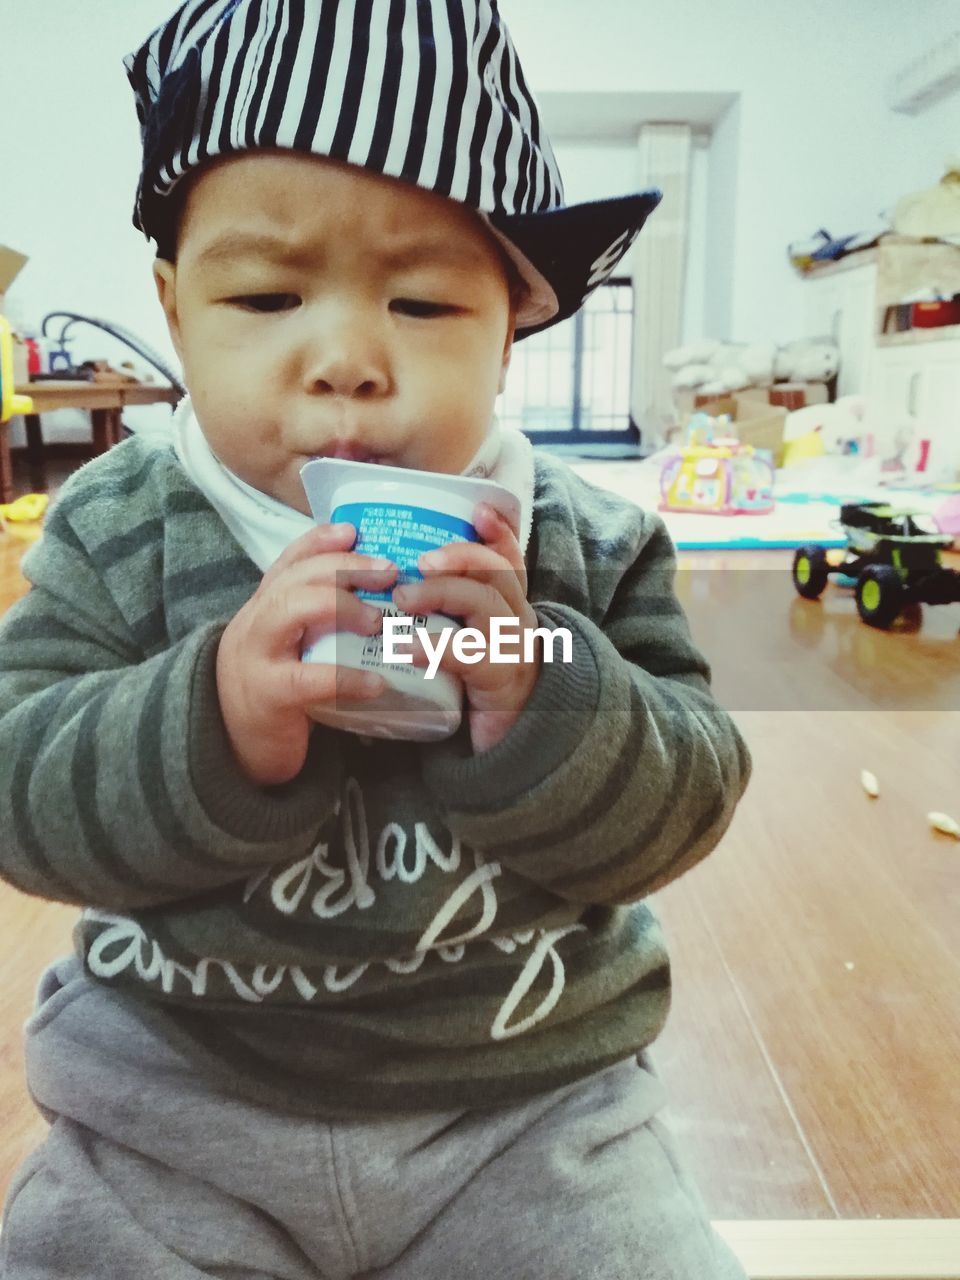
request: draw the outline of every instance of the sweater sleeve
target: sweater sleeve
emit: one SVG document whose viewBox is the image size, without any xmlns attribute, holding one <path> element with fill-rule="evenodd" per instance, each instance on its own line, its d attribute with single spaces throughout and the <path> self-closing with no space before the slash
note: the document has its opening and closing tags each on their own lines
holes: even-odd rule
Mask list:
<svg viewBox="0 0 960 1280">
<path fill-rule="evenodd" d="M 120 910 L 155 905 L 215 889 L 308 849 L 324 819 L 333 811 L 339 789 L 338 753 L 332 732 L 318 728 L 311 739 L 310 758 L 298 778 L 283 786 L 266 789 L 251 784 L 236 764 L 219 709 L 214 668 L 223 621 L 200 624 L 176 642 L 146 656 L 83 544 L 54 506 L 41 541 L 30 550 L 24 566 L 33 584 L 27 594 L 9 609 L 0 627 L 0 876 L 24 892 L 48 899 Z"/>
<path fill-rule="evenodd" d="M 648 515 L 634 521 L 635 539 L 627 570 L 595 569 L 589 573 L 592 598 L 604 601 L 600 610 L 579 608 L 561 600 L 534 603 L 542 626 L 568 629 L 572 636 L 572 662 L 544 662 L 531 701 L 506 737 L 488 751 L 471 756 L 465 733 L 424 753 L 424 775 L 454 831 L 465 841 L 564 899 L 587 904 L 626 904 L 653 893 L 697 863 L 720 841 L 750 776 L 750 755 L 735 725 L 709 692 L 709 667 L 694 646 L 674 586 L 676 556 L 661 518 Z"/>
</svg>

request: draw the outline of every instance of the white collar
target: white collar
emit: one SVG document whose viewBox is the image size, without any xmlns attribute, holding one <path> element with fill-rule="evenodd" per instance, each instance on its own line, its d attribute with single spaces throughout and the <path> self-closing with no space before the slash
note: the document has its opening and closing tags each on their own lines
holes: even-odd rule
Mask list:
<svg viewBox="0 0 960 1280">
<path fill-rule="evenodd" d="M 188 397 L 184 397 L 176 409 L 172 423 L 173 442 L 177 456 L 187 475 L 208 499 L 238 543 L 262 571 L 266 570 L 290 543 L 313 526 L 314 520 L 247 484 L 221 462 L 210 448 Z M 525 553 L 531 531 L 534 481 L 533 451 L 529 440 L 518 429 L 502 429 L 495 417 L 487 436 L 462 474 L 487 477 L 505 486 L 519 498 L 521 505 L 520 547 Z"/>
</svg>

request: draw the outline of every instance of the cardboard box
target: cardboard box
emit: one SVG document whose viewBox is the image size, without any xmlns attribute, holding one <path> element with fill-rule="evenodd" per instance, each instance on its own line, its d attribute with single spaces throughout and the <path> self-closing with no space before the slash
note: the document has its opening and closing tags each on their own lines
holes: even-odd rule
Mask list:
<svg viewBox="0 0 960 1280">
<path fill-rule="evenodd" d="M 800 407 L 792 403 L 799 399 L 798 393 L 802 393 L 804 405 L 827 403 L 829 398 L 827 384 L 820 382 L 781 382 L 767 388 L 752 387 L 730 394 L 743 397 L 758 398 L 767 403 L 775 403 L 779 400 L 786 401 L 785 408 Z M 678 422 L 684 426 L 694 412 L 705 408 L 719 398 L 716 393 L 706 395 L 694 390 L 675 390 L 672 394 Z"/>
<path fill-rule="evenodd" d="M 732 432 L 742 443 L 768 450 L 773 454 L 774 466 L 782 466 L 784 450 L 783 434 L 787 411 L 784 407 L 771 405 L 767 398 L 767 392 L 757 389 L 714 399 L 702 406 L 702 411 L 716 417 L 726 413 L 731 416 Z"/>
<path fill-rule="evenodd" d="M 770 404 L 781 405 L 791 411 L 815 404 L 828 403 L 828 392 L 826 383 L 781 382 L 776 384 L 769 389 L 768 399 Z"/>
<path fill-rule="evenodd" d="M 0 244 L 0 313 L 4 313 L 5 303 L 5 293 L 22 269 L 28 260 L 26 256 L 7 246 Z"/>
</svg>

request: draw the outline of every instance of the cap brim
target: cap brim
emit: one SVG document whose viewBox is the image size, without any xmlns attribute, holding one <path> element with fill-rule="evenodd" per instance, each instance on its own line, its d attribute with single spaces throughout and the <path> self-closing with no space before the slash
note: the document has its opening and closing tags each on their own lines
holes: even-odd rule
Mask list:
<svg viewBox="0 0 960 1280">
<path fill-rule="evenodd" d="M 528 286 L 528 297 L 517 314 L 515 339 L 525 338 L 573 315 L 592 292 L 611 276 L 662 197 L 660 190 L 652 189 L 640 193 L 528 214 L 485 213 L 481 215 L 512 258 Z"/>
</svg>

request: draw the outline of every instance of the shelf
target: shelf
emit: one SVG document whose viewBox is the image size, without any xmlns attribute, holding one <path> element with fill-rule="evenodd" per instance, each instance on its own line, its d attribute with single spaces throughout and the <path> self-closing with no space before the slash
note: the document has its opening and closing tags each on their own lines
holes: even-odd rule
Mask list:
<svg viewBox="0 0 960 1280">
<path fill-rule="evenodd" d="M 909 346 L 939 341 L 943 342 L 960 340 L 960 325 L 950 325 L 931 328 L 916 328 L 900 332 L 876 334 L 875 343 L 879 347 Z"/>
<path fill-rule="evenodd" d="M 838 274 L 847 271 L 874 264 L 878 261 L 878 252 L 876 248 L 855 251 L 837 260 L 819 264 L 800 274 L 800 278 L 804 280 L 810 280 Z"/>
</svg>

